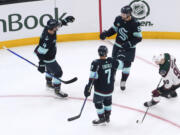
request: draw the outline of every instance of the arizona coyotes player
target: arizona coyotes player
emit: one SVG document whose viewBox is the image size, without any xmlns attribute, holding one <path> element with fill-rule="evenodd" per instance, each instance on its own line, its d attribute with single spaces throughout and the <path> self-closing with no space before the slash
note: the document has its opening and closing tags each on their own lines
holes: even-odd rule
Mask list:
<svg viewBox="0 0 180 135">
<path fill-rule="evenodd" d="M 160 102 L 160 97 L 171 98 L 177 97 L 176 89 L 180 87 L 180 72 L 177 66 L 176 65 L 176 60 L 173 56 L 168 53 L 164 53 L 153 57 L 153 61 L 158 65 L 159 65 L 159 73 L 162 77 L 163 81 L 163 85 L 152 92 L 152 100 L 144 103 L 144 106 L 149 107 L 155 105 Z"/>
</svg>

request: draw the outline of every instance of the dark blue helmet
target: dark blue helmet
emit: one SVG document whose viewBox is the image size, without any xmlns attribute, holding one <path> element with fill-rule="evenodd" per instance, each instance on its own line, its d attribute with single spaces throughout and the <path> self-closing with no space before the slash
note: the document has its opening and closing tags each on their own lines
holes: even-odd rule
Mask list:
<svg viewBox="0 0 180 135">
<path fill-rule="evenodd" d="M 60 26 L 60 23 L 55 19 L 50 19 L 47 23 L 47 28 L 51 30 L 56 27 Z"/>
<path fill-rule="evenodd" d="M 98 52 L 99 56 L 107 56 L 108 50 L 108 48 L 106 46 L 102 45 L 98 48 Z"/>
<path fill-rule="evenodd" d="M 132 8 L 129 6 L 125 6 L 121 8 L 121 13 L 127 14 L 131 14 L 132 12 Z"/>
</svg>

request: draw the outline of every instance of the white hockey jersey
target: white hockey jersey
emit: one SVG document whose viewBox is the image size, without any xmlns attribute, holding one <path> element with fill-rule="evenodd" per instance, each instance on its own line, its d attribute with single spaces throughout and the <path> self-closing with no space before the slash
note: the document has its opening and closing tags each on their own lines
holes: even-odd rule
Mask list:
<svg viewBox="0 0 180 135">
<path fill-rule="evenodd" d="M 176 65 L 176 59 L 171 55 L 167 53 L 163 54 L 165 55 L 165 63 L 162 65 L 160 65 L 160 70 L 165 70 L 166 72 L 166 74 L 161 78 L 163 78 L 164 86 L 165 89 L 169 89 L 173 86 L 180 85 L 180 72 L 177 66 Z"/>
</svg>

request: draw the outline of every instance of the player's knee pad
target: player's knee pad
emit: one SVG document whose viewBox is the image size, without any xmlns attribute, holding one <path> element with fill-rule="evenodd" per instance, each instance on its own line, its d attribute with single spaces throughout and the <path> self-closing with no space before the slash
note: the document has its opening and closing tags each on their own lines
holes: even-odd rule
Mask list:
<svg viewBox="0 0 180 135">
<path fill-rule="evenodd" d="M 109 100 L 104 100 L 104 106 L 108 106 L 112 105 L 112 99 L 107 99 Z"/>
<path fill-rule="evenodd" d="M 61 69 L 60 71 L 58 71 L 53 75 L 57 78 L 58 78 L 62 77 L 63 73 Z"/>
<path fill-rule="evenodd" d="M 103 105 L 102 103 L 95 103 L 96 110 L 98 114 L 99 115 L 100 115 L 104 114 L 104 110 Z"/>
<path fill-rule="evenodd" d="M 95 108 L 98 109 L 102 109 L 103 107 L 102 103 L 95 103 Z"/>
</svg>

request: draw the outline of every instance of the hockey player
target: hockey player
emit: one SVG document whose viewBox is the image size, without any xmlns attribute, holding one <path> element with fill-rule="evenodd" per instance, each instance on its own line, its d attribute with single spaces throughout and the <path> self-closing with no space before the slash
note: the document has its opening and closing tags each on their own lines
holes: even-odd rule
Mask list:
<svg viewBox="0 0 180 135">
<path fill-rule="evenodd" d="M 118 55 L 122 56 L 121 57 L 120 59 L 124 62 L 124 66 L 122 72 L 122 76 L 120 85 L 121 89 L 121 90 L 125 90 L 126 86 L 127 85 L 125 85 L 128 78 L 130 72 L 131 64 L 134 60 L 136 48 L 136 44 L 140 42 L 142 39 L 141 29 L 140 24 L 136 19 L 132 17 L 131 12 L 132 12 L 132 8 L 129 6 L 124 6 L 121 10 L 121 16 L 117 16 L 114 22 L 114 24 L 109 30 L 105 31 L 100 34 L 100 39 L 104 40 L 107 37 L 109 37 L 117 33 L 116 40 L 113 47 L 112 56 L 113 58 L 117 58 Z"/>
<path fill-rule="evenodd" d="M 176 60 L 173 56 L 168 53 L 162 53 L 164 54 L 160 54 L 153 57 L 153 61 L 158 65 L 159 65 L 159 73 L 162 77 L 163 81 L 163 85 L 162 86 L 158 88 L 153 91 L 152 92 L 152 100 L 144 103 L 144 106 L 149 107 L 155 105 L 160 102 L 160 97 L 170 98 L 174 98 L 177 97 L 176 89 L 180 87 L 180 72 L 177 66 L 176 65 Z"/>
<path fill-rule="evenodd" d="M 90 75 L 89 82 L 86 86 L 84 92 L 85 97 L 91 96 L 90 95 L 90 86 L 94 84 L 94 96 L 93 101 L 97 110 L 97 112 L 99 119 L 92 122 L 94 125 L 105 124 L 106 122 L 110 122 L 111 107 L 112 101 L 112 94 L 114 89 L 115 75 L 117 69 L 122 69 L 123 65 L 123 62 L 119 60 L 109 57 L 107 59 L 107 56 L 108 50 L 106 46 L 100 46 L 98 49 L 98 53 L 100 57 L 100 59 L 94 60 L 91 65 L 91 69 Z"/>
<path fill-rule="evenodd" d="M 72 16 L 69 16 L 64 19 L 65 20 L 60 21 L 60 22 L 54 19 L 50 19 L 47 23 L 47 25 L 42 33 L 39 43 L 40 44 L 36 47 L 34 52 L 35 52 L 39 59 L 39 66 L 38 68 L 39 72 L 44 73 L 45 71 L 45 69 L 48 73 L 46 76 L 46 81 L 47 87 L 53 88 L 55 90 L 55 94 L 56 94 L 61 97 L 66 97 L 69 95 L 67 94 L 62 92 L 61 89 L 61 82 L 57 79 L 56 78 L 61 78 L 62 74 L 63 74 L 62 70 L 60 66 L 57 62 L 55 58 L 56 54 L 56 32 L 58 29 L 59 28 L 65 25 L 67 25 L 67 23 L 71 23 L 76 19 Z M 53 78 L 49 75 L 48 74 L 52 74 L 55 78 Z"/>
</svg>

